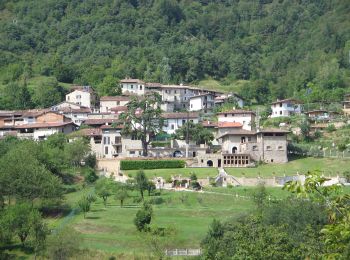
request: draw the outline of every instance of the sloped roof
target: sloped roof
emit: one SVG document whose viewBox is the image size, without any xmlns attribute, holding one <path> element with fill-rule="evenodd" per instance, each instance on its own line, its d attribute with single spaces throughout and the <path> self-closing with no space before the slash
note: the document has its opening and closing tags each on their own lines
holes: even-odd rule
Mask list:
<svg viewBox="0 0 350 260">
<path fill-rule="evenodd" d="M 114 118 L 107 118 L 103 119 L 86 119 L 83 123 L 87 125 L 99 125 L 108 124 L 117 123 L 118 121 L 118 119 Z"/>
<path fill-rule="evenodd" d="M 36 123 L 20 125 L 13 127 L 16 129 L 20 129 L 37 128 L 41 128 L 56 127 L 60 127 L 68 125 L 76 125 L 71 121 L 69 122 L 58 122 L 40 123 Z"/>
<path fill-rule="evenodd" d="M 237 109 L 235 110 L 234 110 L 223 112 L 216 113 L 219 115 L 228 114 L 251 114 L 255 115 L 255 112 L 248 110 Z"/>
<path fill-rule="evenodd" d="M 129 101 L 130 99 L 130 97 L 128 96 L 104 96 L 100 98 L 100 101 Z"/>
<path fill-rule="evenodd" d="M 302 102 L 296 99 L 290 98 L 288 99 L 278 100 L 274 102 L 270 103 L 273 105 L 274 104 L 287 103 L 302 104 Z"/>
<path fill-rule="evenodd" d="M 232 131 L 229 132 L 226 132 L 217 138 L 218 139 L 219 139 L 225 136 L 232 135 L 238 135 L 242 136 L 241 135 L 245 136 L 250 135 L 256 135 L 256 131 L 251 131 L 240 129 Z"/>
<path fill-rule="evenodd" d="M 146 82 L 141 81 L 143 80 L 135 79 L 127 78 L 119 81 L 122 83 L 136 83 L 143 84 Z"/>
<path fill-rule="evenodd" d="M 237 122 L 218 122 L 218 127 L 221 128 L 241 128 L 243 125 L 241 123 Z"/>
</svg>

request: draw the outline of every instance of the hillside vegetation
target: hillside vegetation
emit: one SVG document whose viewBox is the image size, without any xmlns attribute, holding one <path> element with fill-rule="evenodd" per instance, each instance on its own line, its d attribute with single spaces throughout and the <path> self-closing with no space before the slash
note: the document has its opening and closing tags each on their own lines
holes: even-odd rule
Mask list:
<svg viewBox="0 0 350 260">
<path fill-rule="evenodd" d="M 97 89 L 100 95 L 111 94 L 118 80 L 127 76 L 165 83 L 197 83 L 203 80 L 217 84 L 219 89 L 238 90 L 247 100 L 254 100 L 258 103 L 265 103 L 274 99 L 293 96 L 306 99 L 305 95 L 308 91 L 308 101 L 329 101 L 340 100 L 347 87 L 349 77 L 350 27 L 350 6 L 347 0 L 243 0 L 194 1 L 190 0 L 99 0 L 48 0 L 44 1 L 26 0 L 1 0 L 0 5 L 0 83 L 5 90 L 0 101 L 0 108 L 13 108 L 6 95 L 19 96 L 24 95 L 23 99 L 28 101 L 28 96 L 20 85 L 25 85 L 29 78 L 41 76 L 55 77 L 60 82 L 92 85 Z M 31 102 L 19 102 L 24 106 L 39 106 L 56 101 L 57 97 L 46 100 L 29 98 Z M 48 95 L 61 86 L 53 82 Z"/>
</svg>

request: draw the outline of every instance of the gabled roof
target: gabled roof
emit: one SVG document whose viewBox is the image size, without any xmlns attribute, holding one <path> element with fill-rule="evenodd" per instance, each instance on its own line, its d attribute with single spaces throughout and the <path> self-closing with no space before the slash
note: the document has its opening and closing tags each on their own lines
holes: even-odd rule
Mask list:
<svg viewBox="0 0 350 260">
<path fill-rule="evenodd" d="M 71 89 L 72 91 L 69 93 L 67 94 L 69 94 L 77 90 L 78 91 L 86 92 L 91 93 L 95 92 L 94 91 L 92 87 L 91 86 L 87 86 L 73 85 Z"/>
<path fill-rule="evenodd" d="M 233 131 L 227 132 L 226 132 L 217 138 L 218 139 L 222 138 L 222 137 L 231 135 L 235 136 L 236 135 L 243 136 L 252 135 L 256 135 L 256 132 L 254 131 L 250 131 L 242 129 L 238 129 Z"/>
<path fill-rule="evenodd" d="M 128 96 L 104 96 L 100 98 L 100 101 L 129 101 L 130 99 L 130 97 Z"/>
<path fill-rule="evenodd" d="M 135 79 L 127 78 L 119 81 L 122 83 L 134 83 L 143 84 L 146 82 L 141 81 L 143 80 Z"/>
<path fill-rule="evenodd" d="M 199 118 L 199 113 L 195 112 L 188 112 L 190 113 L 184 112 L 175 112 L 173 113 L 163 113 L 162 116 L 163 118 L 168 119 L 185 119 L 189 118 L 193 119 L 195 118 Z"/>
<path fill-rule="evenodd" d="M 113 118 L 107 118 L 103 119 L 88 119 L 84 120 L 83 124 L 84 123 L 86 125 L 100 125 L 116 123 L 120 122 L 117 120 L 119 119 Z"/>
<path fill-rule="evenodd" d="M 200 122 L 202 123 L 203 127 L 209 128 L 213 128 L 218 127 L 218 123 L 217 122 L 205 121 Z"/>
<path fill-rule="evenodd" d="M 111 111 L 116 112 L 123 112 L 128 110 L 127 106 L 116 106 L 118 107 L 114 107 L 110 109 Z"/>
<path fill-rule="evenodd" d="M 259 129 L 257 133 L 286 133 L 284 134 L 290 133 L 290 131 L 276 128 L 268 128 L 264 129 Z"/>
<path fill-rule="evenodd" d="M 218 122 L 218 127 L 221 128 L 241 128 L 243 125 L 241 123 L 237 122 Z"/>
<path fill-rule="evenodd" d="M 247 110 L 237 109 L 235 110 L 234 110 L 223 112 L 216 113 L 219 115 L 228 114 L 251 114 L 255 115 L 255 112 Z"/>
<path fill-rule="evenodd" d="M 24 129 L 35 128 L 39 128 L 60 127 L 68 125 L 73 125 L 75 126 L 74 122 L 70 121 L 71 122 L 58 122 L 40 123 L 36 123 L 20 125 L 13 127 L 16 129 Z"/>
<path fill-rule="evenodd" d="M 79 136 L 101 136 L 102 134 L 102 133 L 101 129 L 97 128 L 84 128 L 86 129 L 81 129 L 77 131 L 76 131 L 70 135 Z"/>
<path fill-rule="evenodd" d="M 301 104 L 302 104 L 302 102 L 296 99 L 290 98 L 288 99 L 278 100 L 274 102 L 270 103 L 273 105 L 275 104 L 286 103 Z"/>
</svg>

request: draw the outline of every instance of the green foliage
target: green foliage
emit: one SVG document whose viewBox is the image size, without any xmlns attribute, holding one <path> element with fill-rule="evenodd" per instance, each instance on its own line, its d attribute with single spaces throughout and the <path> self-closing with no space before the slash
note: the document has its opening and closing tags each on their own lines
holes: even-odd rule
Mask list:
<svg viewBox="0 0 350 260">
<path fill-rule="evenodd" d="M 46 226 L 43 222 L 42 218 L 38 210 L 33 208 L 30 204 L 26 203 L 18 203 L 8 207 L 1 216 L 0 223 L 1 221 L 0 236 L 1 238 L 6 237 L 10 241 L 15 234 L 19 238 L 23 247 L 28 238 L 30 238 L 34 246 L 35 252 L 39 252 L 42 248 L 48 232 Z"/>
<path fill-rule="evenodd" d="M 145 171 L 139 170 L 141 171 L 138 171 L 136 176 L 135 179 L 135 186 L 137 190 L 139 190 L 142 200 L 144 197 L 144 190 L 148 189 L 149 185 L 148 179 L 147 178 L 144 172 Z"/>
<path fill-rule="evenodd" d="M 151 204 L 144 202 L 140 210 L 137 211 L 134 221 L 134 223 L 138 231 L 145 231 L 145 232 L 149 231 L 149 226 L 151 222 L 153 214 L 153 210 Z"/>
<path fill-rule="evenodd" d="M 86 217 L 86 213 L 90 211 L 91 205 L 92 200 L 91 202 L 92 199 L 93 201 L 93 197 L 88 198 L 88 197 L 85 196 L 81 198 L 78 202 L 78 206 L 80 210 L 84 213 L 84 218 Z"/>
<path fill-rule="evenodd" d="M 147 94 L 146 94 L 141 98 L 133 97 L 127 105 L 127 111 L 122 113 L 119 117 L 120 120 L 124 122 L 123 134 L 128 135 L 133 135 L 140 139 L 142 143 L 143 152 L 143 156 L 148 156 L 148 146 L 151 141 L 150 137 L 155 135 L 161 132 L 163 126 L 164 120 L 161 116 L 162 112 L 160 107 L 161 103 L 161 96 L 156 92 L 152 92 Z M 141 109 L 142 114 L 136 112 Z"/>
<path fill-rule="evenodd" d="M 334 124 L 329 124 L 326 129 L 327 132 L 330 133 L 336 131 L 336 129 Z"/>
<path fill-rule="evenodd" d="M 96 167 L 96 155 L 91 153 L 87 155 L 84 159 L 85 165 L 93 169 Z"/>
<path fill-rule="evenodd" d="M 82 241 L 80 240 L 82 240 L 79 235 L 74 229 L 66 228 L 58 232 L 49 237 L 48 242 L 47 252 L 48 258 L 53 259 L 62 260 L 69 259 L 75 256 L 79 251 L 79 246 Z"/>
<path fill-rule="evenodd" d="M 97 180 L 95 186 L 96 194 L 103 199 L 104 206 L 106 207 L 107 205 L 107 199 L 112 195 L 113 189 L 114 184 L 112 180 L 107 178 L 101 178 Z"/>
<path fill-rule="evenodd" d="M 325 245 L 325 251 L 323 257 L 330 258 L 345 259 L 349 258 L 350 226 L 350 198 L 349 194 L 345 194 L 339 195 L 339 191 L 340 187 L 336 185 L 326 186 L 323 184 L 329 179 L 322 177 L 316 173 L 312 173 L 307 176 L 304 184 L 293 181 L 286 184 L 285 189 L 295 193 L 299 196 L 309 198 L 314 202 L 325 206 L 327 210 L 329 222 L 325 225 L 321 231 L 322 237 L 321 237 Z"/>
<path fill-rule="evenodd" d="M 185 164 L 185 161 L 181 160 L 121 160 L 120 165 L 121 170 L 128 170 L 149 169 L 156 169 L 175 168 L 184 168 Z"/>
<path fill-rule="evenodd" d="M 177 129 L 174 136 L 176 139 L 185 140 L 186 140 L 187 136 L 187 132 L 188 134 L 188 139 L 193 141 L 197 144 L 209 144 L 214 140 L 214 136 L 212 132 L 206 128 L 204 128 L 202 124 L 196 124 L 190 121 L 182 125 L 181 128 Z"/>
<path fill-rule="evenodd" d="M 95 182 L 98 178 L 98 177 L 94 169 L 87 167 L 89 168 L 84 169 L 84 173 L 85 181 L 86 182 L 89 184 L 91 184 Z"/>
</svg>

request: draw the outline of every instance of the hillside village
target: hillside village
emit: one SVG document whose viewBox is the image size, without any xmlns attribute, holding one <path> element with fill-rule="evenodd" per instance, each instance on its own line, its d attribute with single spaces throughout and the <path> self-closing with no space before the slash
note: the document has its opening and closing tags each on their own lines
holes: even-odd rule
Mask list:
<svg viewBox="0 0 350 260">
<path fill-rule="evenodd" d="M 288 134 L 292 132 L 301 135 L 300 130 L 296 130 L 282 123 L 277 127 L 272 128 L 261 125 L 258 111 L 244 109 L 245 100 L 236 93 L 225 93 L 192 86 L 178 85 L 166 85 L 158 83 L 148 83 L 138 79 L 127 78 L 120 81 L 121 95 L 117 96 L 106 96 L 98 97 L 91 86 L 74 86 L 66 96 L 65 101 L 48 108 L 19 111 L 0 111 L 0 136 L 5 137 L 9 135 L 23 139 L 44 140 L 49 136 L 56 133 L 65 133 L 71 140 L 83 137 L 90 139 L 91 153 L 101 160 L 144 159 L 142 141 L 135 135 L 122 133 L 125 123 L 118 118 L 128 110 L 128 103 L 133 99 L 141 99 L 148 93 L 157 93 L 162 97 L 160 106 L 164 123 L 162 131 L 149 137 L 155 140 L 149 144 L 147 157 L 154 158 L 185 158 L 188 167 L 214 167 L 218 168 L 237 167 L 251 167 L 261 163 L 279 164 L 288 162 Z M 296 115 L 303 115 L 311 122 L 320 122 L 326 125 L 338 113 L 325 110 L 303 110 L 301 102 L 295 99 L 286 99 L 272 102 L 269 118 L 286 118 Z M 214 136 L 210 142 L 197 143 L 189 138 L 176 139 L 177 130 L 186 127 L 187 123 L 199 124 Z M 344 96 L 343 107 L 344 119 L 349 113 L 350 94 Z M 113 167 L 101 168 L 110 173 L 119 173 L 120 169 L 113 163 Z M 222 111 L 219 109 L 225 104 L 230 106 Z M 143 113 L 140 109 L 135 113 Z"/>
</svg>

